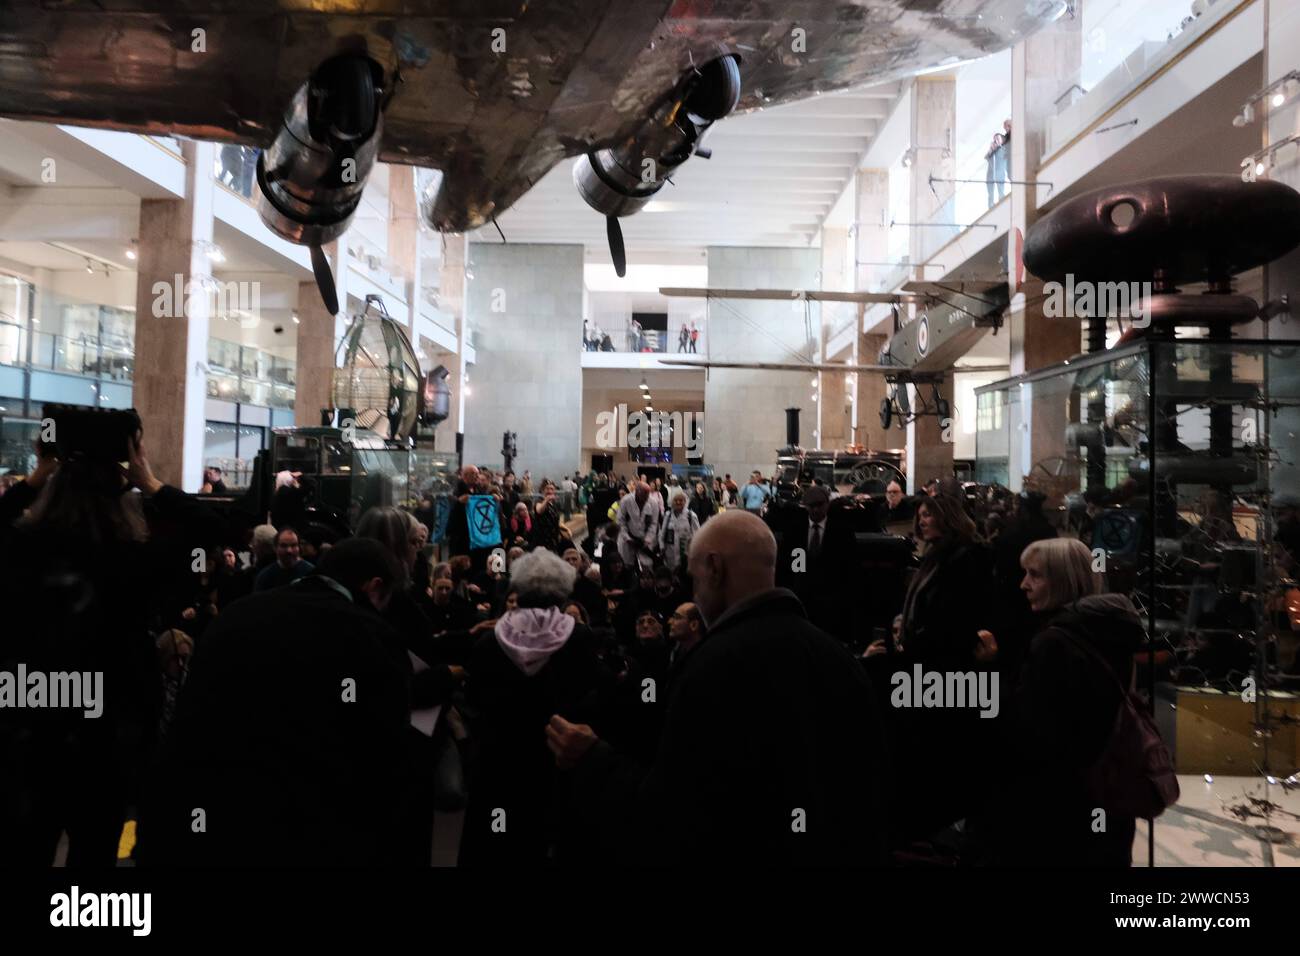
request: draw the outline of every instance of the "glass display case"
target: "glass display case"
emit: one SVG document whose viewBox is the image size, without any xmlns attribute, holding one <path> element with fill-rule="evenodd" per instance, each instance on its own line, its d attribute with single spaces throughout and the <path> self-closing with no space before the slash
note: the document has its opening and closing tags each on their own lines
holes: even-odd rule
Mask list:
<svg viewBox="0 0 1300 956">
<path fill-rule="evenodd" d="M 373 507 L 407 505 L 411 483 L 411 449 L 395 447 L 366 429 L 345 432 L 340 428 L 276 428 L 272 440 L 272 482 L 277 472 L 290 471 L 298 475 L 308 506 L 328 512 L 355 529 L 357 517 Z"/>
<path fill-rule="evenodd" d="M 1300 765 L 1295 725 L 1300 715 L 1298 648 L 1300 638 L 1300 383 L 1300 341 L 1226 339 L 1153 339 L 1089 355 L 978 389 L 977 473 L 980 479 L 1045 493 L 1061 533 L 1078 537 L 1090 547 L 1112 590 L 1128 594 L 1146 619 L 1149 644 L 1139 657 L 1139 683 L 1161 703 L 1156 709 L 1180 772 L 1286 775 Z"/>
</svg>

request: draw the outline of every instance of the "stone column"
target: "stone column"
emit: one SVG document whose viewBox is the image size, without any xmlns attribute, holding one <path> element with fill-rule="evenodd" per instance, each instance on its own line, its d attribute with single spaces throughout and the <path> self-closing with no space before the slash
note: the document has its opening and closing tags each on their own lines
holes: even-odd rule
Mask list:
<svg viewBox="0 0 1300 956">
<path fill-rule="evenodd" d="M 439 361 L 449 369 L 448 383 L 452 388 L 449 419 L 438 427 L 454 434 L 466 431 L 464 382 L 467 371 L 464 357 L 466 344 L 470 341 L 470 330 L 466 315 L 468 240 L 464 234 L 445 234 L 434 241 L 442 241 L 440 264 L 439 304 L 441 311 L 454 316 L 458 345 L 456 354 L 443 353 Z M 439 441 L 439 448 L 454 448 L 454 437 L 448 444 Z"/>
<path fill-rule="evenodd" d="M 1007 261 L 1012 264 L 1009 278 L 1012 303 L 1007 315 L 1010 344 L 1010 371 L 1020 375 L 1062 362 L 1081 352 L 1081 320 L 1044 315 L 1043 282 L 1023 270 L 1022 255 L 1024 236 L 1037 218 L 1037 188 L 1022 183 L 1037 181 L 1046 141 L 1047 120 L 1055 111 L 1055 100 L 1079 78 L 1082 56 L 1082 16 L 1064 18 L 1033 37 L 1014 46 L 1012 56 L 1012 106 L 1011 179 L 1022 184 L 1011 187 L 1011 229 L 1008 235 Z M 1065 454 L 1065 430 L 1071 419 L 1070 405 L 1046 384 L 1022 389 L 1021 422 L 1008 424 L 1012 444 L 1024 450 L 1010 459 L 1009 487 L 1021 491 L 1024 476 L 1032 472 L 1036 463 Z"/>
<path fill-rule="evenodd" d="M 951 420 L 942 420 L 932 414 L 918 418 L 907 426 L 907 472 L 909 493 L 914 493 L 926 482 L 933 478 L 946 478 L 952 476 L 954 424 Z M 952 377 L 949 373 L 939 385 L 943 396 L 951 401 L 952 393 Z M 909 385 L 912 409 L 918 408 L 916 387 Z M 922 389 L 927 402 L 931 399 L 931 385 L 923 385 Z"/>
<path fill-rule="evenodd" d="M 875 292 L 875 281 L 890 271 L 889 267 L 862 263 L 882 263 L 888 260 L 888 232 L 889 178 L 888 170 L 880 168 L 858 169 L 856 176 L 856 195 L 854 232 L 856 260 L 855 265 L 855 291 Z"/>
<path fill-rule="evenodd" d="M 879 413 L 881 401 L 886 397 L 887 387 L 884 376 L 873 373 L 858 373 L 856 385 L 856 442 L 873 451 L 903 447 L 906 435 L 900 430 L 893 427 L 887 432 L 880 426 Z M 857 363 L 865 365 L 876 364 L 880 350 L 887 344 L 888 337 L 882 334 L 870 335 L 860 334 L 858 338 Z"/>
<path fill-rule="evenodd" d="M 829 449 L 840 449 L 849 444 L 850 434 L 850 414 L 849 397 L 845 379 L 850 373 L 825 371 L 820 374 L 820 433 L 818 447 Z"/>
<path fill-rule="evenodd" d="M 911 176 L 910 222 L 922 224 L 934 218 L 954 194 L 955 186 L 951 183 L 939 183 L 931 190 L 930 178 L 951 179 L 955 177 L 955 157 L 951 151 L 956 125 L 956 96 L 955 79 L 950 77 L 921 77 L 916 80 L 913 90 L 912 143 L 915 153 Z M 936 246 L 935 234 L 957 231 L 919 225 L 912 227 L 909 246 L 911 263 L 923 263 L 928 257 L 927 250 Z M 956 220 L 946 213 L 940 221 L 951 222 Z M 946 153 L 939 147 L 949 147 Z"/>
<path fill-rule="evenodd" d="M 770 475 L 779 449 L 785 445 L 785 408 L 801 407 L 801 445 L 812 448 L 816 416 L 812 382 L 816 375 L 808 371 L 781 371 L 750 369 L 711 369 L 705 383 L 704 463 L 712 465 L 717 474 L 731 473 L 736 479 L 757 468 Z M 731 300 L 710 304 L 707 330 L 709 358 L 721 361 L 789 363 L 812 360 L 818 351 L 819 337 L 815 327 L 810 338 L 805 325 L 804 302 Z M 708 286 L 719 288 L 814 289 L 821 256 L 816 248 L 772 248 L 708 247 Z"/>
<path fill-rule="evenodd" d="M 1011 179 L 1019 183 L 1036 181 L 1046 138 L 1046 123 L 1055 110 L 1055 101 L 1079 76 L 1082 54 L 1082 16 L 1078 12 L 1074 18 L 1065 17 L 1012 48 L 1012 112 Z M 1042 311 L 1041 282 L 1023 272 L 1022 257 L 1023 239 L 1029 227 L 1039 218 L 1036 209 L 1036 187 L 1013 185 L 1010 190 L 1012 227 L 1008 235 L 1007 261 L 1012 264 L 1010 278 L 1011 294 L 1023 293 L 1024 299 L 1014 299 L 1007 318 L 1011 339 L 1011 373 L 1019 374 L 1059 362 L 1078 354 L 1081 344 L 1080 322 L 1076 319 L 1046 318 Z"/>
<path fill-rule="evenodd" d="M 517 433 L 516 471 L 530 470 L 536 481 L 545 476 L 556 480 L 580 467 L 582 408 L 581 330 L 583 285 L 583 248 L 579 245 L 472 243 L 468 249 L 473 277 L 468 283 L 465 313 L 476 329 L 478 341 L 469 397 L 466 401 L 465 461 L 500 467 L 503 433 L 508 430 Z"/>
<path fill-rule="evenodd" d="M 136 306 L 135 361 L 133 400 L 143 422 L 146 450 L 155 473 L 163 482 L 193 493 L 202 483 L 206 413 L 206 362 L 213 283 L 209 251 L 213 235 L 212 192 L 213 144 L 186 141 L 181 145 L 187 165 L 185 199 L 142 199 L 140 206 Z"/>
<path fill-rule="evenodd" d="M 393 164 L 389 169 L 388 259 L 391 266 L 403 279 L 409 311 L 408 336 L 415 342 L 416 317 L 420 307 L 421 275 L 419 215 L 414 182 L 415 171 L 413 167 Z"/>
</svg>

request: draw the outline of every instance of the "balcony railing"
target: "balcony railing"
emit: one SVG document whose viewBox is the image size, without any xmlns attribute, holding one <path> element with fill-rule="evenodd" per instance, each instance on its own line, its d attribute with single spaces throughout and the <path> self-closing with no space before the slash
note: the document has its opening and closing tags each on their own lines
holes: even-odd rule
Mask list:
<svg viewBox="0 0 1300 956">
<path fill-rule="evenodd" d="M 283 409 L 293 409 L 296 390 L 296 362 L 279 357 L 251 346 L 245 346 L 213 338 L 209 343 L 207 390 L 208 398 Z"/>
<path fill-rule="evenodd" d="M 82 334 L 71 336 L 29 330 L 16 324 L 0 322 L 0 365 L 23 366 L 28 364 L 28 337 L 31 337 L 30 368 L 88 376 L 108 381 L 127 383 L 133 381 L 134 361 L 133 341 L 120 337 L 101 337 Z"/>
<path fill-rule="evenodd" d="M 1082 66 L 1061 78 L 1061 93 L 1055 98 L 1055 115 L 1048 118 L 1044 150 L 1045 159 L 1062 149 L 1113 106 L 1134 91 L 1229 16 L 1235 16 L 1239 9 L 1234 3 L 1218 2 L 1196 16 L 1188 16 L 1189 4 L 1182 0 L 1146 0 L 1142 3 L 1116 5 L 1104 18 L 1093 24 L 1085 8 Z"/>
</svg>

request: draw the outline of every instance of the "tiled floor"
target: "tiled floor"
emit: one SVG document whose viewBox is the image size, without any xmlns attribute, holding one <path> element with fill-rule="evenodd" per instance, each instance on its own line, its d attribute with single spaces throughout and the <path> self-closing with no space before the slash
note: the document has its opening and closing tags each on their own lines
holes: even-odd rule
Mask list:
<svg viewBox="0 0 1300 956">
<path fill-rule="evenodd" d="M 1208 781 L 1202 776 L 1180 775 L 1181 801 L 1155 821 L 1155 862 L 1157 866 L 1225 867 L 1240 866 L 1277 866 L 1300 867 L 1300 786 L 1291 785 L 1289 792 L 1280 784 L 1270 785 L 1261 777 L 1217 776 Z M 1145 823 L 1139 820 L 1133 854 L 1133 866 L 1146 866 L 1148 861 L 1148 841 Z M 1267 843 L 1260 838 L 1260 828 L 1267 825 L 1281 831 L 1282 842 Z M 1251 798 L 1270 801 L 1274 806 L 1266 819 L 1260 807 L 1251 805 Z M 1252 811 L 1243 817 L 1232 811 L 1246 808 Z"/>
</svg>

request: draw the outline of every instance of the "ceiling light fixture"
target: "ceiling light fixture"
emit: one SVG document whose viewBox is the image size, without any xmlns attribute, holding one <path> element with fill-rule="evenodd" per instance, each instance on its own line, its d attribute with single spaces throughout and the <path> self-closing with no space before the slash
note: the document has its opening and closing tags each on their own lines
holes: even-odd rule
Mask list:
<svg viewBox="0 0 1300 956">
<path fill-rule="evenodd" d="M 1276 154 L 1283 148 L 1287 146 L 1300 146 L 1300 134 L 1293 134 L 1266 147 L 1243 159 L 1240 164 L 1243 179 L 1251 179 L 1265 174 L 1277 161 Z"/>
<path fill-rule="evenodd" d="M 1234 126 L 1240 128 L 1254 122 L 1256 115 L 1255 106 L 1266 100 L 1273 109 L 1283 107 L 1295 97 L 1296 92 L 1300 87 L 1300 71 L 1292 70 L 1282 77 L 1259 90 L 1248 98 L 1237 115 L 1231 120 Z"/>
<path fill-rule="evenodd" d="M 91 261 L 88 257 L 85 259 L 86 265 L 86 270 L 89 275 L 94 273 L 93 266 Z"/>
</svg>

